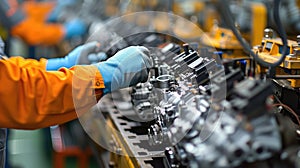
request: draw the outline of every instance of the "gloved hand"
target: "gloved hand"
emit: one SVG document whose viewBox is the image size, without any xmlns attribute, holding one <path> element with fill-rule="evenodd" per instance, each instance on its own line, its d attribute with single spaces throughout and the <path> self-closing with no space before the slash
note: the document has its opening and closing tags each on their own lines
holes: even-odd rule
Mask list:
<svg viewBox="0 0 300 168">
<path fill-rule="evenodd" d="M 89 63 L 86 64 L 93 64 L 97 63 L 101 61 L 103 61 L 107 59 L 107 54 L 104 52 L 100 52 L 96 53 L 93 53 L 89 54 L 87 58 Z M 81 62 L 83 62 L 82 60 Z"/>
<path fill-rule="evenodd" d="M 57 1 L 54 8 L 53 9 L 48 16 L 47 21 L 50 22 L 56 22 L 58 19 L 62 11 L 68 6 L 70 6 L 74 4 L 78 3 L 78 0 L 55 0 Z"/>
<path fill-rule="evenodd" d="M 94 41 L 95 42 L 90 42 L 86 44 L 80 46 L 76 48 L 63 58 L 53 58 L 48 60 L 46 66 L 46 70 L 57 70 L 62 67 L 70 68 L 71 67 L 79 64 L 81 65 L 88 64 L 92 63 L 92 61 L 95 61 L 94 58 L 95 53 L 98 52 L 100 45 L 98 42 Z M 99 57 L 99 58 L 98 61 L 102 61 L 99 59 L 103 59 L 103 57 Z M 91 55 L 93 59 L 91 60 Z"/>
<path fill-rule="evenodd" d="M 106 61 L 95 64 L 98 68 L 104 80 L 105 89 L 103 91 L 104 94 L 111 92 L 118 89 L 127 87 L 135 85 L 141 82 L 146 82 L 148 78 L 148 72 L 152 65 L 152 60 L 150 57 L 149 51 L 147 48 L 140 46 L 132 46 L 122 50 L 118 52 L 112 57 Z"/>
<path fill-rule="evenodd" d="M 87 26 L 82 20 L 78 19 L 72 19 L 72 20 L 67 22 L 64 24 L 65 32 L 65 39 L 69 39 L 74 36 L 81 36 L 85 34 L 87 30 Z"/>
</svg>

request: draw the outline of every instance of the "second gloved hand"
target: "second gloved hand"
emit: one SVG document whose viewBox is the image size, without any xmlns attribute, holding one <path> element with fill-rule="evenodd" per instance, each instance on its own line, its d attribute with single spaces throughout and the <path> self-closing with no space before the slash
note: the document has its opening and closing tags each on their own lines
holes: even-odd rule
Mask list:
<svg viewBox="0 0 300 168">
<path fill-rule="evenodd" d="M 141 82 L 146 82 L 148 78 L 148 74 L 149 70 L 152 66 L 152 59 L 150 58 L 150 54 L 148 49 L 144 47 L 138 46 L 132 46 L 122 50 L 118 52 L 112 57 L 106 61 L 95 64 L 98 68 L 104 80 L 105 89 L 103 90 L 104 94 L 111 92 L 115 90 L 135 85 Z"/>
<path fill-rule="evenodd" d="M 75 36 L 81 36 L 85 34 L 87 30 L 87 26 L 86 25 L 82 20 L 78 19 L 73 19 L 69 21 L 64 24 L 65 32 L 65 39 L 69 39 Z"/>
<path fill-rule="evenodd" d="M 75 65 L 79 65 L 90 64 L 91 62 L 89 59 L 89 55 L 97 52 L 100 46 L 100 45 L 98 42 L 94 41 L 95 42 L 90 42 L 86 44 L 80 46 L 71 51 L 68 55 L 63 58 L 54 58 L 50 59 L 47 61 L 46 70 L 57 70 L 62 67 L 70 68 L 71 67 Z"/>
</svg>

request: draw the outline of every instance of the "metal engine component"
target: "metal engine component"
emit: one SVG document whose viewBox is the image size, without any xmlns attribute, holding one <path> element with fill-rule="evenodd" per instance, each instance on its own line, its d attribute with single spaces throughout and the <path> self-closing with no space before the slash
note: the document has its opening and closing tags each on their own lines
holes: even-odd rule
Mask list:
<svg viewBox="0 0 300 168">
<path fill-rule="evenodd" d="M 236 167 L 241 165 L 254 163 L 270 159 L 279 154 L 283 151 L 283 145 L 282 134 L 279 124 L 267 102 L 268 97 L 272 94 L 272 90 L 271 83 L 267 81 L 257 80 L 250 78 L 245 78 L 241 70 L 230 67 L 223 68 L 211 56 L 207 51 L 203 50 L 198 52 L 184 45 L 184 51 L 176 56 L 171 57 L 164 57 L 165 59 L 158 61 L 159 57 L 159 52 L 154 55 L 155 63 L 148 83 L 140 84 L 133 89 L 132 95 L 132 102 L 135 108 L 137 114 L 141 119 L 154 122 L 148 129 L 149 144 L 153 146 L 159 145 L 168 146 L 165 151 L 166 158 L 168 167 Z"/>
<path fill-rule="evenodd" d="M 280 132 L 275 117 L 270 115 L 264 101 L 272 92 L 270 84 L 250 79 L 246 79 L 235 87 L 231 100 L 224 100 L 221 103 L 225 110 L 224 112 L 214 110 L 210 111 L 211 115 L 206 116 L 200 115 L 195 122 L 188 117 L 175 122 L 180 124 L 173 125 L 178 129 L 183 127 L 182 123 L 194 123 L 192 129 L 188 130 L 187 134 L 180 142 L 176 143 L 174 147 L 166 149 L 165 154 L 172 153 L 172 156 L 168 156 L 170 164 L 185 160 L 176 166 L 197 167 L 235 167 L 240 165 L 245 162 L 253 162 L 259 160 L 269 159 L 275 153 L 281 150 L 282 146 Z M 177 158 L 177 161 L 173 160 L 169 158 Z M 176 133 L 171 136 L 175 136 L 179 133 Z"/>
<path fill-rule="evenodd" d="M 164 57 L 164 60 L 159 60 L 160 59 L 161 52 L 157 52 L 154 56 L 154 65 L 150 76 L 150 80 L 148 83 L 140 84 L 133 89 L 132 96 L 132 102 L 137 114 L 141 119 L 146 121 L 155 120 L 155 124 L 151 125 L 147 132 L 152 145 L 168 142 L 170 133 L 169 128 L 173 125 L 175 120 L 179 117 L 187 117 L 196 118 L 190 115 L 201 115 L 202 112 L 206 112 L 206 110 L 209 106 L 209 102 L 203 102 L 201 98 L 204 97 L 199 94 L 199 84 L 209 84 L 209 76 L 215 73 L 219 68 L 213 58 L 206 57 L 207 55 L 204 51 L 198 52 L 192 49 L 186 44 L 182 53 L 173 57 Z M 168 45 L 160 50 L 166 53 L 169 49 L 171 53 L 173 48 Z M 191 129 L 191 125 L 186 128 L 186 130 Z M 206 56 L 201 58 L 201 53 Z"/>
<path fill-rule="evenodd" d="M 134 105 L 135 110 L 138 114 L 139 117 L 143 120 L 152 119 L 154 118 L 154 114 L 152 113 L 153 109 L 152 104 L 153 103 L 152 100 L 154 100 L 153 95 L 151 94 L 153 87 L 150 83 L 139 83 L 135 88 L 134 87 L 131 95 L 132 97 L 132 102 L 135 106 Z"/>
</svg>

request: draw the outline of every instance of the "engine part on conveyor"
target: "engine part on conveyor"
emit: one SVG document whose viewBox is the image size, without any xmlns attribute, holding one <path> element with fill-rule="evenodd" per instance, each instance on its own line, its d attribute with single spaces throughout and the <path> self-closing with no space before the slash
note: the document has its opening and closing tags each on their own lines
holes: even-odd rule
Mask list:
<svg viewBox="0 0 300 168">
<path fill-rule="evenodd" d="M 246 79 L 235 86 L 232 97 L 228 100 L 223 100 L 222 105 L 224 108 L 224 112 L 213 110 L 209 112 L 214 114 L 204 117 L 200 114 L 197 120 L 189 123 L 194 123 L 192 127 L 181 141 L 176 143 L 174 147 L 166 149 L 166 153 L 170 164 L 181 163 L 176 166 L 193 167 L 235 167 L 245 162 L 253 162 L 259 160 L 264 160 L 270 158 L 282 149 L 282 144 L 280 132 L 278 124 L 274 116 L 270 115 L 268 108 L 265 103 L 265 101 L 272 92 L 270 83 L 268 83 L 251 79 Z M 186 126 L 188 121 L 192 119 L 188 117 L 186 118 L 178 118 L 179 121 L 174 122 L 175 129 L 181 129 Z M 255 105 L 251 104 L 251 100 L 259 98 L 261 98 L 260 103 Z M 172 136 L 177 136 L 178 132 L 176 134 L 172 134 Z M 177 158 L 178 160 L 171 159 L 169 158 Z M 173 156 L 168 156 L 170 152 Z"/>
<path fill-rule="evenodd" d="M 180 54 L 173 44 L 166 44 L 160 49 L 154 50 L 151 56 L 154 61 L 153 67 L 150 71 L 149 82 L 141 83 L 132 89 L 131 95 L 131 101 L 135 115 L 140 119 L 138 125 L 143 128 L 142 132 L 148 135 L 144 137 L 142 146 L 147 146 L 147 150 L 165 148 L 165 167 L 248 167 L 260 165 L 267 168 L 272 167 L 266 163 L 272 161 L 272 165 L 295 165 L 297 161 L 297 150 L 290 150 L 291 145 L 297 147 L 296 136 L 296 130 L 290 122 L 282 116 L 278 117 L 272 114 L 273 110 L 268 101 L 273 92 L 270 82 L 245 77 L 241 68 L 226 64 L 224 68 L 213 59 L 213 53 L 201 48 L 199 52 L 186 46 Z M 136 130 L 130 128 L 131 132 L 141 132 Z"/>
<path fill-rule="evenodd" d="M 134 87 L 131 95 L 132 97 L 132 102 L 134 105 L 135 111 L 139 114 L 138 116 L 142 119 L 146 121 L 147 120 L 151 120 L 154 118 L 153 109 L 153 101 L 155 100 L 152 93 L 153 86 L 149 83 L 141 83 Z"/>
<path fill-rule="evenodd" d="M 200 94 L 199 86 L 210 85 L 209 81 L 210 76 L 218 77 L 222 77 L 222 66 L 218 66 L 217 62 L 212 58 L 211 53 L 201 50 L 199 53 L 187 45 L 184 45 L 183 52 L 170 58 L 160 56 L 174 48 L 167 45 L 154 55 L 153 54 L 154 64 L 150 74 L 150 79 L 148 83 L 140 84 L 133 88 L 132 96 L 132 102 L 138 116 L 145 121 L 155 120 L 156 122 L 147 130 L 151 145 L 160 144 L 169 141 L 169 128 L 174 124 L 174 120 L 179 117 L 189 117 L 196 118 L 190 115 L 200 115 L 208 109 L 210 103 L 202 100 L 203 95 Z M 227 82 L 223 80 L 215 83 L 216 86 L 223 87 L 219 85 L 223 82 Z M 187 127 L 185 130 L 188 130 L 191 127 Z M 184 135 L 185 131 L 183 131 L 182 137 Z M 218 72 L 218 76 L 214 75 Z M 178 136 L 177 140 L 181 140 Z"/>
</svg>

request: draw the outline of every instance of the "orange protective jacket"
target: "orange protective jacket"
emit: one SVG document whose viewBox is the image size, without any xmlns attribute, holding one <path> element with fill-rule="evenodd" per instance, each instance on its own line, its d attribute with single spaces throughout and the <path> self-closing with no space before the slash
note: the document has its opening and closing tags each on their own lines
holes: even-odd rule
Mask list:
<svg viewBox="0 0 300 168">
<path fill-rule="evenodd" d="M 0 79 L 1 83 L 0 92 L 0 108 L 1 112 L 0 123 L 0 128 L 33 129 L 47 127 L 52 125 L 61 124 L 74 119 L 80 114 L 85 112 L 97 102 L 95 96 L 99 99 L 102 95 L 102 90 L 104 87 L 104 83 L 101 75 L 97 68 L 93 65 L 83 66 L 75 66 L 70 69 L 62 68 L 58 71 L 46 71 L 45 68 L 47 59 L 41 59 L 40 61 L 25 59 L 21 57 L 12 57 L 9 59 L 4 59 L 0 60 Z"/>
<path fill-rule="evenodd" d="M 7 5 L 8 5 L 10 10 L 4 11 L 7 19 L 12 19 L 13 13 L 15 12 L 22 13 L 24 16 L 22 20 L 15 23 L 10 27 L 11 33 L 14 36 L 20 37 L 27 43 L 31 45 L 53 45 L 59 43 L 63 39 L 65 35 L 65 30 L 62 24 L 47 23 L 46 20 L 48 15 L 54 7 L 55 4 L 52 2 L 45 2 L 25 1 L 22 5 L 18 4 L 17 0 L 6 0 Z"/>
</svg>

